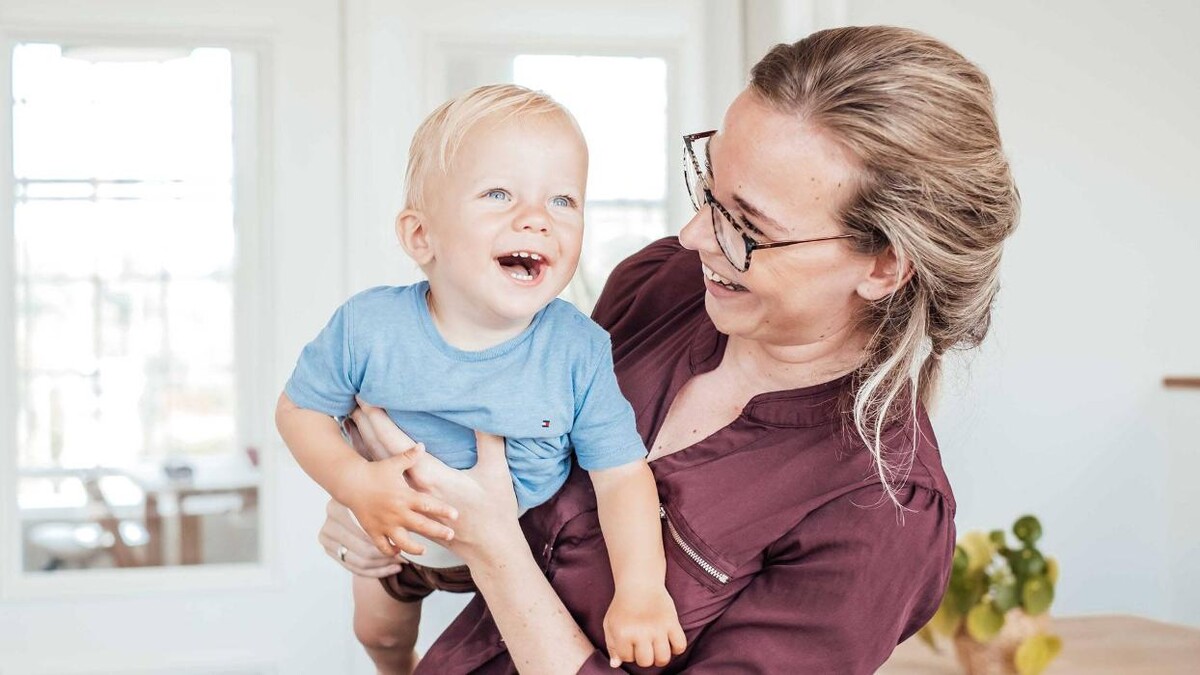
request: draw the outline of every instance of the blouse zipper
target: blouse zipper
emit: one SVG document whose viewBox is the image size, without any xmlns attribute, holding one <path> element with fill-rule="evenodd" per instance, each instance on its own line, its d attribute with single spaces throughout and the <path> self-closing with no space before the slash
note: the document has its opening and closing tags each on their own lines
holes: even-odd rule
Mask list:
<svg viewBox="0 0 1200 675">
<path fill-rule="evenodd" d="M 669 518 L 664 506 L 660 505 L 660 519 L 665 521 L 672 538 L 682 551 L 703 570 L 722 584 L 726 584 L 730 579 L 729 575 L 722 572 L 713 565 L 700 556 L 698 552 L 684 540 Z"/>
</svg>

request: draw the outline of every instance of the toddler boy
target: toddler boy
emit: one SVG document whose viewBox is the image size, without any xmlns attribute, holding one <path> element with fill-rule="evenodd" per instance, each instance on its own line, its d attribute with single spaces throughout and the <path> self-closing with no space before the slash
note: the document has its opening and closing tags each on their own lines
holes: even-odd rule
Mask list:
<svg viewBox="0 0 1200 675">
<path fill-rule="evenodd" d="M 398 648 L 367 648 L 382 672 L 411 671 L 422 599 L 436 589 L 471 591 L 469 572 L 451 551 L 415 532 L 445 539 L 449 533 L 426 517 L 413 493 L 403 480 L 403 457 L 368 463 L 344 441 L 335 418 L 352 412 L 356 399 L 385 409 L 396 424 L 446 465 L 461 469 L 475 465 L 474 429 L 502 436 L 521 512 L 547 501 L 565 483 L 573 457 L 592 479 L 617 589 L 605 622 L 609 644 L 621 656 L 667 644 L 680 654 L 685 643 L 673 604 L 664 587 L 665 563 L 655 484 L 630 406 L 616 385 L 607 333 L 558 296 L 576 271 L 582 239 L 588 149 L 572 115 L 549 97 L 511 84 L 474 89 L 440 106 L 420 126 L 410 148 L 406 206 L 396 220 L 397 237 L 429 279 L 407 287 L 376 287 L 351 297 L 303 352 L 278 404 L 276 419 L 280 433 L 303 469 L 353 514 L 382 552 L 408 558 L 398 574 L 380 581 L 355 577 L 355 628 L 360 637 L 382 631 L 397 636 Z"/>
</svg>

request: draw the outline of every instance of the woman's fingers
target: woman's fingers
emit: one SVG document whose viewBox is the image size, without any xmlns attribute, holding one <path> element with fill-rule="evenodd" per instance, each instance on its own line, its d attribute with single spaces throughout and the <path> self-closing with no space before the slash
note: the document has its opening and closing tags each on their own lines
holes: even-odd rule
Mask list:
<svg viewBox="0 0 1200 675">
<path fill-rule="evenodd" d="M 365 447 L 358 452 L 374 460 L 386 459 L 388 456 L 364 408 L 359 407 L 352 411 L 350 416 L 359 439 Z"/>
<path fill-rule="evenodd" d="M 331 528 L 321 530 L 318 540 L 323 550 L 333 559 L 345 568 L 356 575 L 377 578 L 385 577 L 400 571 L 400 565 L 395 558 L 381 556 L 369 542 L 365 542 L 365 555 L 362 549 L 364 542 L 356 538 L 346 539 Z M 340 543 L 347 540 L 350 545 Z M 343 545 L 345 550 L 343 555 L 341 552 Z"/>
<path fill-rule="evenodd" d="M 333 551 L 329 551 L 329 555 L 351 572 L 359 576 L 378 578 L 386 577 L 399 572 L 403 568 L 401 564 L 392 559 L 387 564 L 379 565 L 374 563 L 378 558 L 368 559 L 353 551 L 347 549 L 344 555 L 344 561 L 338 553 L 338 548 L 334 547 Z"/>
<path fill-rule="evenodd" d="M 375 547 L 378 551 L 386 556 L 394 557 L 399 554 L 399 551 L 389 539 L 388 537 L 381 534 L 372 538 L 372 541 Z"/>
<path fill-rule="evenodd" d="M 366 426 L 370 427 L 376 440 L 382 447 L 387 456 L 392 456 L 400 454 L 412 448 L 416 443 L 400 429 L 396 425 L 382 408 L 372 406 L 356 397 L 361 415 L 353 418 L 357 421 L 361 418 L 365 418 Z"/>
<path fill-rule="evenodd" d="M 353 516 L 349 508 L 332 499 L 327 502 L 326 508 L 327 518 L 326 525 L 343 528 L 353 536 L 353 537 L 369 543 L 370 539 L 366 533 L 361 527 Z"/>
<path fill-rule="evenodd" d="M 321 530 L 323 534 L 338 545 L 343 545 L 364 557 L 373 556 L 379 556 L 381 560 L 390 560 L 391 556 L 382 556 L 377 552 L 375 544 L 372 539 L 361 527 L 353 517 L 349 509 L 330 499 L 327 505 L 327 519 Z"/>
<path fill-rule="evenodd" d="M 405 451 L 380 461 L 392 463 L 398 472 L 402 473 L 414 465 L 425 450 L 424 444 L 418 443 Z"/>
<path fill-rule="evenodd" d="M 396 528 L 389 533 L 388 538 L 399 550 L 412 555 L 422 555 L 425 551 L 425 546 L 412 539 L 404 529 Z"/>
</svg>

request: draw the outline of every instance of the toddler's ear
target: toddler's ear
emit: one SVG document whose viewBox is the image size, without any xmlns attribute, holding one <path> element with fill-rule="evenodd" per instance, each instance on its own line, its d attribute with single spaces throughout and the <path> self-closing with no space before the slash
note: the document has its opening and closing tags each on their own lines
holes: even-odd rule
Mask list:
<svg viewBox="0 0 1200 675">
<path fill-rule="evenodd" d="M 395 223 L 395 229 L 398 240 L 409 256 L 419 265 L 424 266 L 433 260 L 433 248 L 430 240 L 428 227 L 424 222 L 424 214 L 414 209 L 406 209 L 397 216 Z"/>
</svg>

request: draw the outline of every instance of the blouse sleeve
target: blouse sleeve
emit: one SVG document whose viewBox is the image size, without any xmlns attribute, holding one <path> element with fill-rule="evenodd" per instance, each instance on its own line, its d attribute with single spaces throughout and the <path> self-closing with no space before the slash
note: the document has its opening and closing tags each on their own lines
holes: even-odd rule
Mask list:
<svg viewBox="0 0 1200 675">
<path fill-rule="evenodd" d="M 901 525 L 896 509 L 887 502 L 874 506 L 866 488 L 826 505 L 808 517 L 768 551 L 768 563 L 725 612 L 693 639 L 680 672 L 696 675 L 711 673 L 873 673 L 890 655 L 896 645 L 917 631 L 935 612 L 947 584 L 955 535 L 952 512 L 938 492 L 911 486 L 902 490 L 901 501 L 908 509 Z M 602 653 L 596 652 L 584 665 L 580 673 L 612 673 Z"/>
</svg>

